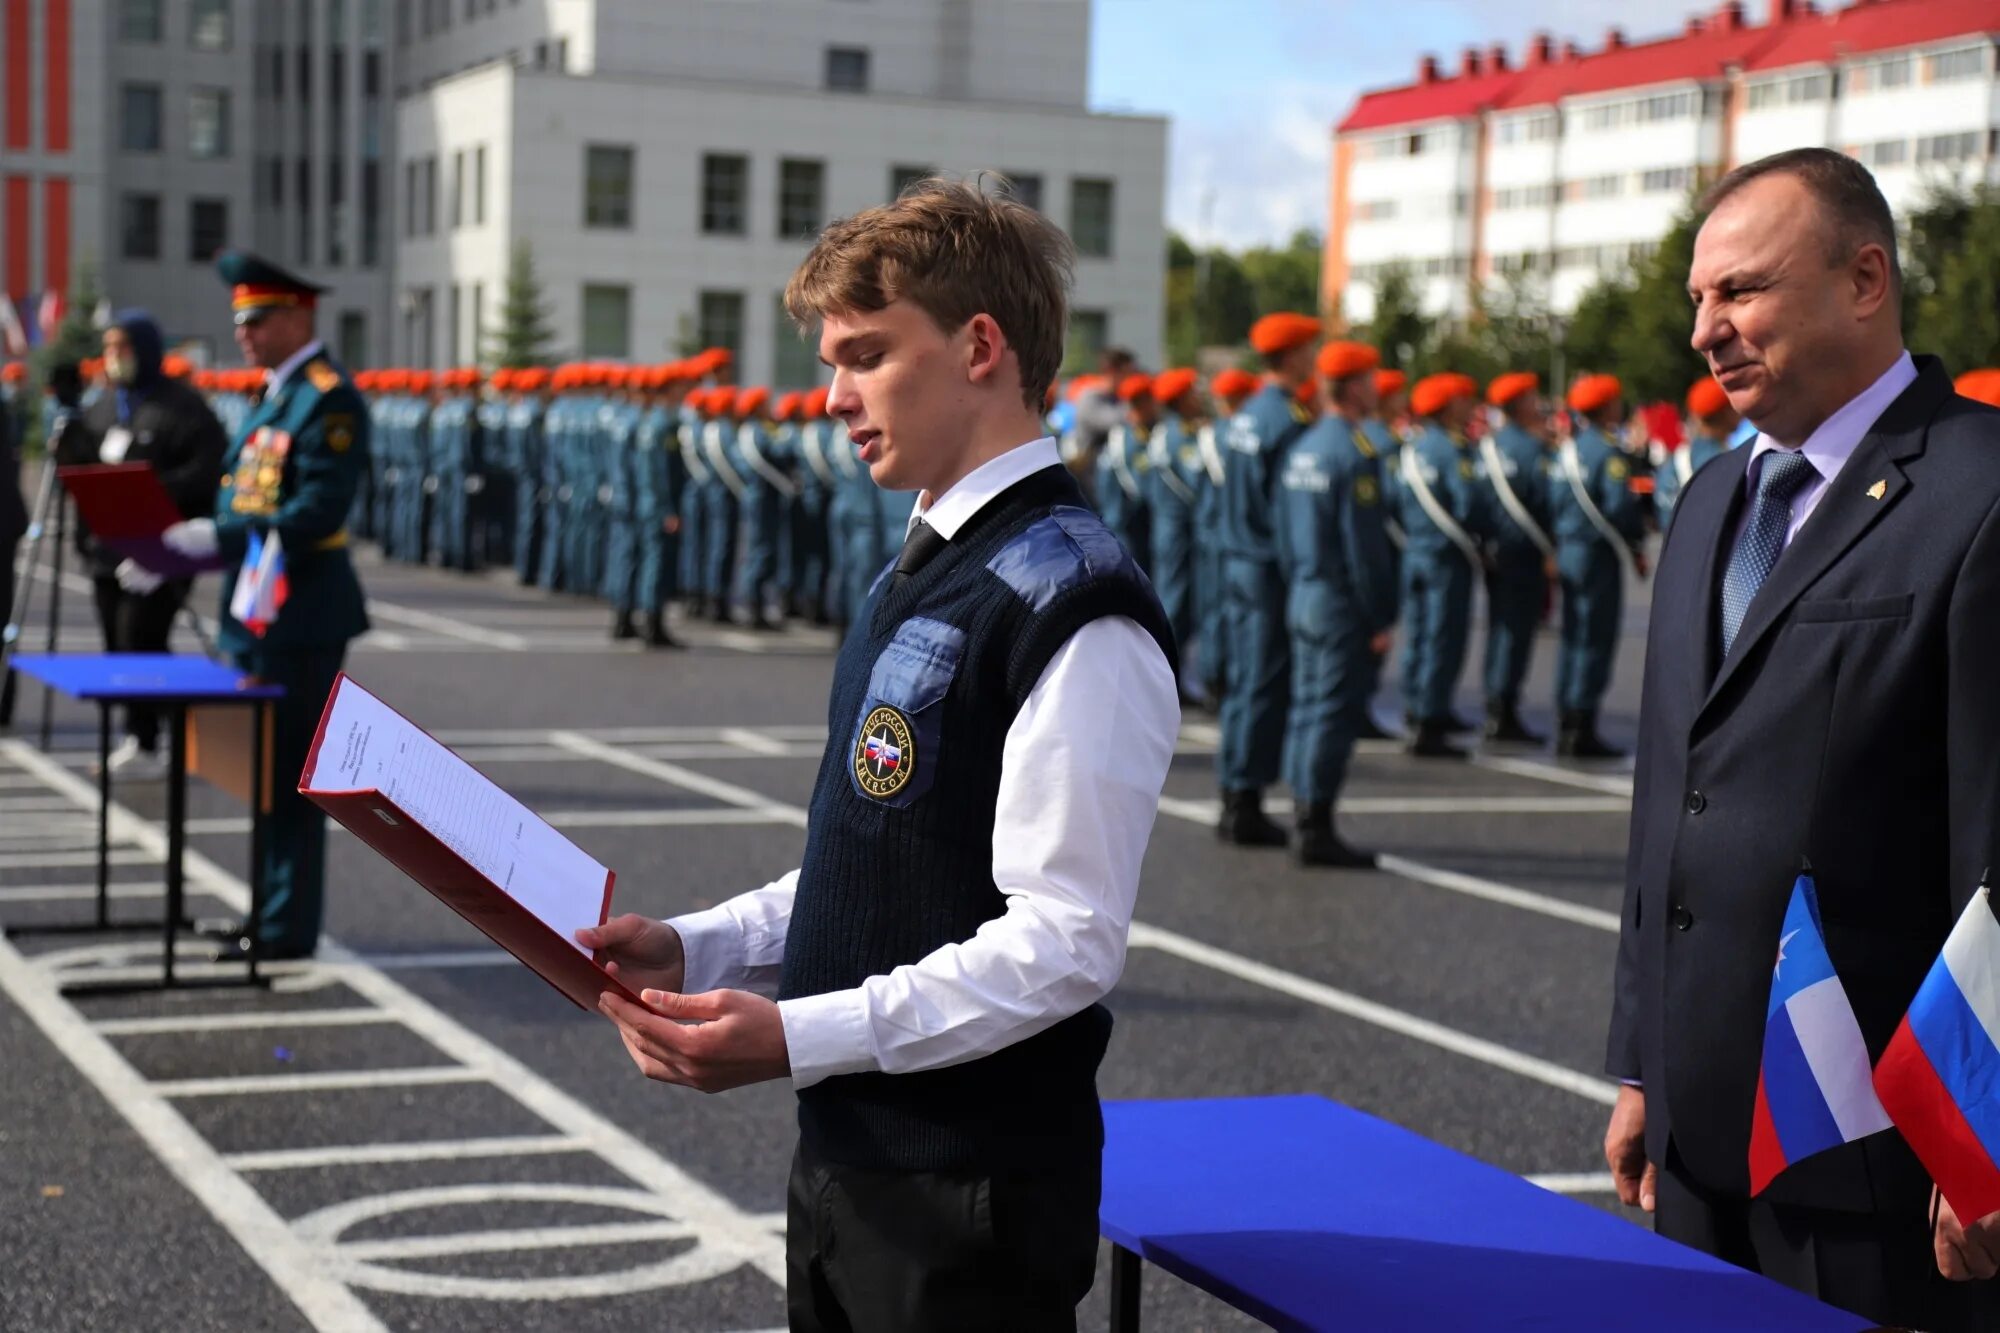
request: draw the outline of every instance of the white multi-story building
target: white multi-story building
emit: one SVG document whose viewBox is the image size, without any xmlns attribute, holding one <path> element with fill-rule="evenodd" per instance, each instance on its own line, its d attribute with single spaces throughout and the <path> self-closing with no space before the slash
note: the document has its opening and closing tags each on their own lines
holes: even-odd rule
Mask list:
<svg viewBox="0 0 2000 1333">
<path fill-rule="evenodd" d="M 0 291 L 31 317 L 43 292 L 67 292 L 74 266 L 89 263 L 110 301 L 153 310 L 173 340 L 194 343 L 231 362 L 229 302 L 212 269 L 216 253 L 231 246 L 249 247 L 331 289 L 321 309 L 324 334 L 339 353 L 365 365 L 387 331 L 392 255 L 381 219 L 390 114 L 385 0 L 16 0 L 0 9 Z"/>
<path fill-rule="evenodd" d="M 1667 38 L 1632 44 L 1615 28 L 1593 53 L 1538 33 L 1517 62 L 1501 47 L 1466 50 L 1454 75 L 1426 56 L 1414 84 L 1364 95 L 1336 130 L 1322 295 L 1350 320 L 1366 320 L 1374 309 L 1374 284 L 1390 267 L 1406 268 L 1430 312 L 1463 316 L 1477 293 L 1504 281 L 1526 281 L 1563 313 L 1599 278 L 1652 251 L 1697 187 L 1742 162 L 1792 147 L 1821 144 L 1850 153 L 1873 169 L 1892 207 L 1902 212 L 1936 182 L 2000 181 L 2000 72 L 1995 72 L 2000 10 L 1991 0 L 1864 0 L 1825 14 L 1802 0 L 1772 0 L 1764 23 L 1749 21 L 1739 0 L 1731 0 Z"/>
<path fill-rule="evenodd" d="M 735 350 L 742 380 L 796 388 L 815 380 L 816 353 L 793 332 L 779 307 L 784 284 L 825 222 L 889 200 L 908 181 L 930 174 L 996 170 L 1070 231 L 1079 251 L 1071 336 L 1078 356 L 1115 341 L 1154 361 L 1161 339 L 1165 126 L 1162 120 L 1087 112 L 1088 0 L 875 0 L 865 5 L 817 0 L 559 0 L 533 9 L 483 0 L 438 26 L 421 6 L 398 22 L 400 64 L 410 88 L 398 105 L 397 360 L 414 366 L 469 362 L 494 322 L 514 246 L 529 245 L 561 349 L 571 356 L 655 360 L 714 344 Z"/>
<path fill-rule="evenodd" d="M 526 241 L 538 268 L 561 355 L 656 360 L 697 345 L 734 348 L 743 378 L 792 387 L 813 379 L 814 356 L 779 318 L 778 293 L 824 222 L 887 200 L 911 177 L 996 170 L 1071 232 L 1080 249 L 1071 336 L 1079 357 L 1110 341 L 1156 362 L 1163 322 L 1165 122 L 1088 112 L 1089 0 L 319 0 L 8 0 L 0 5 L 0 290 L 32 316 L 42 292 L 67 290 L 76 264 L 91 262 L 112 302 L 153 309 L 175 341 L 191 341 L 230 361 L 228 303 L 212 271 L 217 250 L 245 246 L 329 288 L 320 316 L 327 341 L 351 365 L 471 363 L 494 325 L 512 247 Z"/>
</svg>

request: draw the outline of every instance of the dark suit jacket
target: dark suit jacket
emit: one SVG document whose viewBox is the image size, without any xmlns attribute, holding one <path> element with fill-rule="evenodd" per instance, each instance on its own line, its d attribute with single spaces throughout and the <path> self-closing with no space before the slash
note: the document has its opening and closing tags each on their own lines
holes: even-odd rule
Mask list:
<svg viewBox="0 0 2000 1333">
<path fill-rule="evenodd" d="M 1718 591 L 1743 506 L 1748 447 L 1719 457 L 1695 475 L 1681 498 L 1657 574 L 1646 662 L 1608 1072 L 1645 1084 L 1648 1158 L 1665 1164 L 1670 1140 L 1685 1171 L 1716 1191 L 1747 1195 L 1747 1147 L 1780 924 L 1803 856 L 1814 868 L 1828 949 L 1873 1056 L 1878 1058 L 1995 853 L 2000 814 L 2000 413 L 1958 396 L 1935 358 L 1918 357 L 1919 377 L 1875 423 L 1757 593 L 1727 659 L 1719 660 Z M 1873 1211 L 1892 1177 L 1905 1198 L 1915 1158 L 1892 1132 L 1808 1160 L 1778 1178 L 1770 1197 L 1821 1207 Z"/>
</svg>

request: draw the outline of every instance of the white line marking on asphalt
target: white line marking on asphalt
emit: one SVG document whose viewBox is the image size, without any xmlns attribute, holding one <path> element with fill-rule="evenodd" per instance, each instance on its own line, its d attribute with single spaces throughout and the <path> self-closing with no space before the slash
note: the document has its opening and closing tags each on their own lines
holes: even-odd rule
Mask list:
<svg viewBox="0 0 2000 1333">
<path fill-rule="evenodd" d="M 94 901 L 97 895 L 95 885 L 72 883 L 49 883 L 0 888 L 0 903 L 51 901 Z M 164 896 L 164 886 L 157 884 L 130 884 L 114 883 L 108 886 L 108 897 L 114 900 L 156 899 Z"/>
<path fill-rule="evenodd" d="M 1615 1193 L 1615 1180 L 1609 1172 L 1585 1173 L 1550 1173 L 1525 1176 L 1531 1184 L 1555 1193 L 1569 1195 L 1606 1193 Z"/>
<path fill-rule="evenodd" d="M 463 1254 L 504 1253 L 591 1246 L 617 1246 L 637 1243 L 690 1239 L 696 1234 L 683 1222 L 663 1220 L 654 1222 L 613 1223 L 400 1237 L 343 1243 L 339 1248 L 344 1257 L 359 1260 L 404 1260 L 446 1257 Z"/>
<path fill-rule="evenodd" d="M 17 816 L 38 812 L 63 813 L 75 811 L 75 804 L 57 795 L 37 795 L 0 797 L 0 816 Z"/>
<path fill-rule="evenodd" d="M 1345 815 L 1559 814 L 1625 814 L 1630 802 L 1610 797 L 1545 797 L 1467 796 L 1463 797 L 1351 797 L 1340 800 L 1337 813 Z M 1161 796 L 1161 810 L 1192 822 L 1214 823 L 1221 811 L 1217 800 Z"/>
<path fill-rule="evenodd" d="M 449 616 L 371 598 L 367 605 L 371 616 L 409 627 L 426 630 L 466 642 L 511 651 L 522 651 L 528 647 L 527 641 L 519 635 L 503 631 L 492 630 Z"/>
<path fill-rule="evenodd" d="M 631 754 L 576 732 L 559 730 L 547 733 L 550 741 L 577 754 L 656 779 L 741 808 L 758 810 L 770 813 L 775 821 L 789 823 L 803 829 L 808 821 L 802 808 L 771 800 L 747 788 L 715 779 L 680 766 Z"/>
<path fill-rule="evenodd" d="M 1392 854 L 1378 856 L 1378 867 L 1393 874 L 1451 892 L 1616 934 L 1620 929 L 1620 918 L 1618 913 L 1571 902 L 1567 900 L 1499 883 L 1445 868 L 1432 866 Z"/>
<path fill-rule="evenodd" d="M 320 985 L 336 978 L 364 1000 L 395 1015 L 410 1030 L 449 1059 L 482 1072 L 490 1082 L 563 1135 L 589 1140 L 594 1154 L 641 1187 L 638 1192 L 664 1202 L 704 1236 L 699 1251 L 722 1255 L 730 1269 L 746 1263 L 782 1288 L 787 1278 L 784 1241 L 758 1225 L 755 1218 L 617 1125 L 344 948 L 334 939 L 322 936 L 321 949 L 330 962 L 290 965 L 306 971 L 305 985 Z M 3 741 L 0 752 L 56 790 L 68 792 L 83 806 L 95 802 L 95 789 L 18 741 Z M 189 880 L 241 913 L 249 907 L 249 886 L 191 848 L 184 859 Z M 165 832 L 119 805 L 112 809 L 114 831 L 151 848 L 164 850 Z M 146 1086 L 105 1040 L 96 1036 L 72 1009 L 51 997 L 49 1003 L 70 1017 L 130 1083 Z M 205 1154 L 213 1151 L 155 1094 L 147 1094 Z M 258 1226 L 282 1233 L 285 1224 L 259 1202 Z M 8 963 L 19 959 L 9 951 L 0 957 L 0 985 L 16 988 Z M 325 1329 L 379 1329 L 371 1322 L 346 1325 L 322 1324 Z M 325 1277 L 321 1255 L 312 1255 L 314 1276 Z M 536 1298 L 551 1298 L 537 1282 L 529 1286 Z M 606 1034 L 607 1060 L 618 1049 Z M 52 1036 L 57 1047 L 76 1058 L 65 1042 Z M 425 1287 L 420 1294 L 452 1294 Z"/>
<path fill-rule="evenodd" d="M 18 791 L 23 790 L 38 791 L 45 790 L 37 780 L 30 775 L 19 773 L 0 773 L 0 790 Z"/>
<path fill-rule="evenodd" d="M 225 1163 L 238 1171 L 267 1171 L 311 1169 L 335 1166 L 387 1164 L 591 1152 L 594 1146 L 586 1140 L 562 1135 L 538 1135 L 456 1140 L 346 1145 L 239 1153 L 224 1157 Z"/>
<path fill-rule="evenodd" d="M 246 1075 L 154 1081 L 153 1088 L 162 1097 L 181 1098 L 414 1087 L 484 1081 L 481 1071 L 462 1066 L 424 1066 L 407 1068 L 304 1072 L 263 1075 Z"/>
<path fill-rule="evenodd" d="M 763 757 L 786 757 L 790 752 L 788 747 L 782 742 L 749 729 L 738 727 L 724 727 L 718 735 L 724 743 Z"/>
<path fill-rule="evenodd" d="M 321 1333 L 388 1333 L 384 1326 L 350 1289 L 325 1274 L 322 1259 L 248 1183 L 231 1171 L 208 1143 L 68 1004 L 4 938 L 0 938 L 0 987 L 43 1033 L 46 1039 L 86 1077 L 144 1141 L 167 1170 L 185 1186 Z"/>
<path fill-rule="evenodd" d="M 1537 761 L 1481 754 L 1472 756 L 1471 765 L 1484 769 L 1559 785 L 1568 786 L 1625 797 L 1628 801 L 1632 795 L 1632 780 L 1629 774 L 1583 772 Z"/>
<path fill-rule="evenodd" d="M 393 1016 L 372 1008 L 355 1007 L 318 1010 L 285 1010 L 211 1013 L 101 1020 L 92 1024 L 100 1034 L 111 1036 L 151 1035 L 278 1028 L 320 1028 L 384 1024 L 396 1022 Z"/>
<path fill-rule="evenodd" d="M 518 960 L 503 950 L 491 949 L 399 953 L 374 953 L 355 956 L 359 962 L 384 971 L 427 971 L 437 969 L 518 965 Z"/>
<path fill-rule="evenodd" d="M 1616 1103 L 1618 1085 L 1346 992 L 1324 984 L 1166 930 L 1136 922 L 1131 926 L 1130 943 L 1133 947 L 1150 948 L 1397 1033 L 1453 1053 L 1607 1106 Z"/>
<path fill-rule="evenodd" d="M 98 852 L 93 849 L 79 852 L 36 852 L 0 853 L 0 869 L 92 867 L 98 863 Z M 148 851 L 114 846 L 109 855 L 108 864 L 115 866 L 159 865 L 163 857 Z"/>
</svg>

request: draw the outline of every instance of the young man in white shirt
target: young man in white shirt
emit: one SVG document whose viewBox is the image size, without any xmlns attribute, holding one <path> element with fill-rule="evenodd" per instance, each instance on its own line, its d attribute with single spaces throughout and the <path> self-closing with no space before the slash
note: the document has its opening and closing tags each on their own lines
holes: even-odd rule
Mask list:
<svg viewBox="0 0 2000 1333">
<path fill-rule="evenodd" d="M 1094 1273 L 1103 1126 L 1093 1081 L 1112 1023 L 1100 1002 L 1121 974 L 1138 877 L 1179 722 L 1174 639 L 1148 581 L 1083 500 L 1038 412 L 1061 359 L 1072 248 L 1035 210 L 964 184 L 933 181 L 828 229 L 791 282 L 786 304 L 801 327 L 820 326 L 820 357 L 835 371 L 827 410 L 845 424 L 878 486 L 920 493 L 902 554 L 876 581 L 841 650 L 801 869 L 721 906 L 663 923 L 626 915 L 578 938 L 606 955 L 651 1008 L 605 999 L 633 1059 L 649 1077 L 713 1091 L 789 1076 L 800 1094 L 801 1141 L 792 1171 L 788 1239 L 793 1330 L 1070 1329 Z"/>
</svg>

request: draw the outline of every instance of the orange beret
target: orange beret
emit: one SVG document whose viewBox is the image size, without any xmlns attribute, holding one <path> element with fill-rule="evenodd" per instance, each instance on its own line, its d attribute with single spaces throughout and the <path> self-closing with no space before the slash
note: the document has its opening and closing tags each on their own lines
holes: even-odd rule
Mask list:
<svg viewBox="0 0 2000 1333">
<path fill-rule="evenodd" d="M 755 415 L 763 409 L 770 399 L 769 388 L 759 387 L 740 390 L 734 397 L 734 415 L 745 418 Z"/>
<path fill-rule="evenodd" d="M 825 416 L 830 395 L 830 389 L 824 385 L 815 388 L 804 396 L 803 411 L 806 418 L 810 419 Z"/>
<path fill-rule="evenodd" d="M 773 409 L 773 418 L 780 421 L 789 421 L 798 415 L 802 399 L 801 393 L 794 391 L 779 396 Z"/>
<path fill-rule="evenodd" d="M 1377 370 L 1375 377 L 1375 387 L 1379 398 L 1386 398 L 1404 390 L 1408 382 L 1407 376 L 1403 371 L 1394 369 Z"/>
<path fill-rule="evenodd" d="M 1698 420 L 1714 416 L 1729 405 L 1726 394 L 1718 383 L 1711 377 L 1705 377 L 1693 384 L 1687 393 L 1685 403 L 1688 414 Z"/>
<path fill-rule="evenodd" d="M 1569 407 L 1580 412 L 1592 412 L 1617 401 L 1623 396 L 1622 383 L 1614 376 L 1603 374 L 1583 376 L 1573 384 L 1567 399 Z"/>
<path fill-rule="evenodd" d="M 1316 360 L 1316 369 L 1319 376 L 1325 379 L 1342 379 L 1375 370 L 1380 364 L 1380 354 L 1376 349 L 1366 344 L 1349 341 L 1332 341 L 1319 348 Z"/>
<path fill-rule="evenodd" d="M 1197 375 L 1193 369 L 1184 367 L 1167 370 L 1155 377 L 1152 384 L 1152 394 L 1156 402 L 1166 405 L 1175 402 L 1191 390 L 1196 385 Z"/>
<path fill-rule="evenodd" d="M 2000 407 L 2000 369 L 1987 368 L 1970 371 L 1957 377 L 1954 387 L 1959 395 L 1993 406 Z"/>
<path fill-rule="evenodd" d="M 0 367 L 0 383 L 19 383 L 24 381 L 26 376 L 26 367 L 24 363 L 17 361 L 11 361 Z"/>
<path fill-rule="evenodd" d="M 1150 396 L 1152 391 L 1153 377 L 1142 373 L 1136 373 L 1122 378 L 1117 387 L 1117 396 L 1121 402 L 1131 402 L 1143 395 Z"/>
<path fill-rule="evenodd" d="M 1231 366 L 1216 374 L 1210 384 L 1211 391 L 1218 399 L 1231 402 L 1239 401 L 1255 393 L 1261 384 L 1259 378 L 1251 372 Z"/>
<path fill-rule="evenodd" d="M 1291 312 L 1279 312 L 1262 317 L 1252 325 L 1249 337 L 1253 349 L 1261 355 L 1269 356 L 1285 352 L 1314 341 L 1320 337 L 1322 329 L 1320 321 L 1313 317 Z"/>
<path fill-rule="evenodd" d="M 1494 379 L 1488 387 L 1486 395 L 1487 401 L 1494 406 L 1504 407 L 1516 398 L 1539 389 L 1539 378 L 1532 372 L 1514 372 L 1501 375 Z"/>
<path fill-rule="evenodd" d="M 1427 376 L 1416 384 L 1411 393 L 1411 409 L 1419 416 L 1434 416 L 1454 399 L 1459 397 L 1478 398 L 1478 385 L 1468 376 L 1457 373 L 1444 372 Z"/>
</svg>

